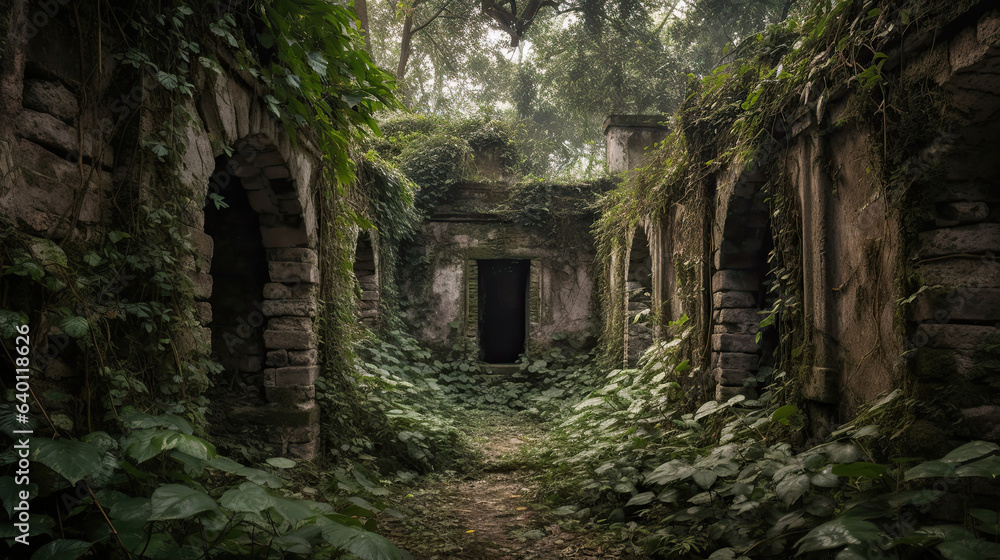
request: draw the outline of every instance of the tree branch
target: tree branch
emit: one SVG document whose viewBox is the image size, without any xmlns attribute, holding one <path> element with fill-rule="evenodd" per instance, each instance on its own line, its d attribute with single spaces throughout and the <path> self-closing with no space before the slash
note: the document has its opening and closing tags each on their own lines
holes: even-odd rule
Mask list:
<svg viewBox="0 0 1000 560">
<path fill-rule="evenodd" d="M 415 27 L 411 30 L 411 35 L 414 35 L 426 27 L 441 15 L 447 8 L 451 3 L 452 0 L 447 0 L 440 8 L 432 17 L 422 24 Z"/>
</svg>

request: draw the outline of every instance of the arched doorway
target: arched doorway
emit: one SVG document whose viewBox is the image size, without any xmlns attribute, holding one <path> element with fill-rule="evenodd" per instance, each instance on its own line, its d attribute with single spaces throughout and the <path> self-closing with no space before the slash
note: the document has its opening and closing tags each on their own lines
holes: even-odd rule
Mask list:
<svg viewBox="0 0 1000 560">
<path fill-rule="evenodd" d="M 272 442 L 281 445 L 281 454 L 310 458 L 318 453 L 319 411 L 315 401 L 315 382 L 319 373 L 318 351 L 314 323 L 317 312 L 318 254 L 307 230 L 304 209 L 311 197 L 295 183 L 286 160 L 269 137 L 258 133 L 234 143 L 232 154 L 220 156 L 207 192 L 205 234 L 212 240 L 201 244 L 209 247 L 211 267 L 206 278 L 199 277 L 208 288 L 199 291 L 201 317 L 210 317 L 214 355 L 225 368 L 221 381 L 234 388 L 241 383 L 253 398 L 233 408 L 244 422 L 264 425 Z"/>
<path fill-rule="evenodd" d="M 652 257 L 648 235 L 643 227 L 639 226 L 634 233 L 629 254 L 625 285 L 627 294 L 626 333 L 625 345 L 628 367 L 634 367 L 643 353 L 653 342 L 653 328 L 652 305 L 653 301 L 652 264 Z"/>
</svg>

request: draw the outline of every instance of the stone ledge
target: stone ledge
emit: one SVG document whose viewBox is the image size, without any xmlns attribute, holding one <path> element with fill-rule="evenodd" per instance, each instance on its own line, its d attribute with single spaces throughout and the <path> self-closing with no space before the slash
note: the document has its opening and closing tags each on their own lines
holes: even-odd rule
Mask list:
<svg viewBox="0 0 1000 560">
<path fill-rule="evenodd" d="M 712 298 L 714 309 L 739 308 L 755 308 L 757 303 L 757 299 L 754 293 L 746 291 L 715 291 Z"/>
<path fill-rule="evenodd" d="M 268 317 L 283 316 L 306 317 L 311 317 L 315 315 L 317 311 L 317 302 L 312 299 L 300 298 L 298 299 L 286 299 L 264 300 L 262 307 L 263 314 Z"/>
<path fill-rule="evenodd" d="M 309 248 L 276 248 L 266 250 L 266 255 L 269 261 L 306 263 L 318 265 L 319 261 L 317 252 L 313 249 Z"/>
<path fill-rule="evenodd" d="M 733 291 L 737 291 L 756 292 L 759 288 L 759 281 L 754 270 L 743 269 L 728 269 L 717 271 L 712 277 L 712 292 Z"/>
<path fill-rule="evenodd" d="M 1000 245 L 1000 224 L 986 223 L 980 223 L 971 225 L 939 229 L 918 234 L 919 246 L 919 256 L 923 258 L 936 257 L 962 253 L 966 254 L 973 253 L 977 254 L 995 251 Z"/>
</svg>

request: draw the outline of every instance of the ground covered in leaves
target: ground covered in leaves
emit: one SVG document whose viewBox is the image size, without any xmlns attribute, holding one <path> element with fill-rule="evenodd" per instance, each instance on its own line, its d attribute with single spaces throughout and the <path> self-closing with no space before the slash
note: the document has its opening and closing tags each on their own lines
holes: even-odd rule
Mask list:
<svg viewBox="0 0 1000 560">
<path fill-rule="evenodd" d="M 540 501 L 538 478 L 541 466 L 530 461 L 528 452 L 531 447 L 543 443 L 548 434 L 544 425 L 531 415 L 524 413 L 489 411 L 465 411 L 462 426 L 478 456 L 477 462 L 463 472 L 451 471 L 417 479 L 408 487 L 399 489 L 403 497 L 397 508 L 405 513 L 402 519 L 385 514 L 379 523 L 384 534 L 419 560 L 470 559 L 478 560 L 571 558 L 582 560 L 628 558 L 612 535 L 583 531 L 576 520 L 562 516 Z"/>
</svg>

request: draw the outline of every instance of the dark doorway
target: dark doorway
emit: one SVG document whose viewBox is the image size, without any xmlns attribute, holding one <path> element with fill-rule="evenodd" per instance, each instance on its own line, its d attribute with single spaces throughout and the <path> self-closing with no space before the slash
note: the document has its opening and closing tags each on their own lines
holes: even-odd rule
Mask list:
<svg viewBox="0 0 1000 560">
<path fill-rule="evenodd" d="M 483 362 L 499 364 L 514 363 L 525 350 L 527 326 L 528 291 L 530 267 L 530 260 L 492 259 L 490 260 L 478 260 L 479 334 Z"/>
<path fill-rule="evenodd" d="M 261 311 L 264 284 L 269 280 L 267 261 L 261 238 L 259 215 L 252 207 L 241 179 L 226 172 L 227 158 L 222 155 L 216 162 L 216 176 L 228 178 L 224 183 L 213 184 L 211 190 L 222 197 L 220 205 L 209 197 L 205 207 L 205 230 L 214 240 L 214 254 L 211 265 L 213 287 L 210 299 L 212 310 L 212 344 L 214 357 L 225 369 L 227 378 L 225 383 L 215 382 L 216 386 L 227 385 L 231 388 L 246 376 L 261 373 L 265 352 L 263 340 L 264 317 Z"/>
</svg>

